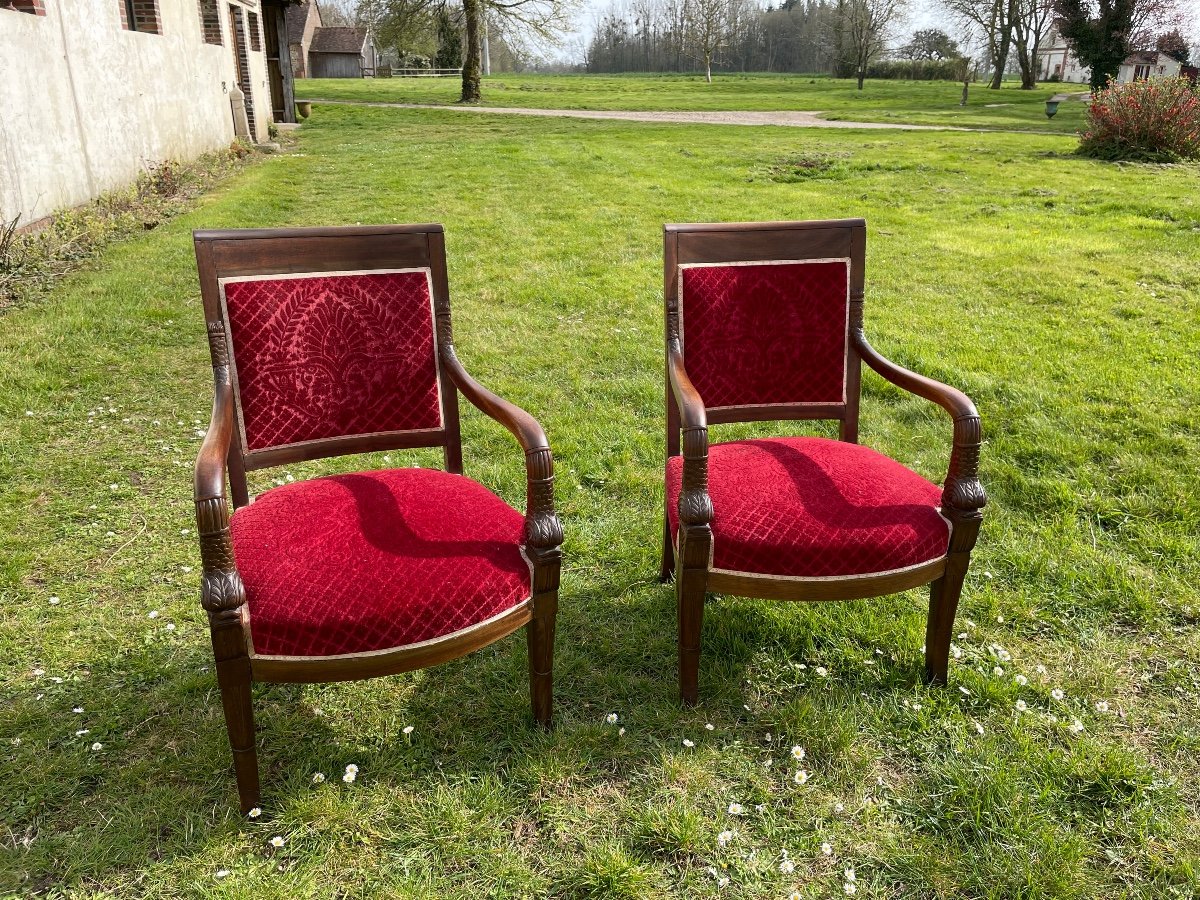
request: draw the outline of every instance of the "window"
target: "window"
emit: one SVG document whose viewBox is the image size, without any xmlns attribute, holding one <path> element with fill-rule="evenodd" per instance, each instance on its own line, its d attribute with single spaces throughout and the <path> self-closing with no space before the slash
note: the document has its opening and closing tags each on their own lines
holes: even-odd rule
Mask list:
<svg viewBox="0 0 1200 900">
<path fill-rule="evenodd" d="M 39 16 L 45 16 L 44 0 L 0 0 L 0 9 L 17 11 Z"/>
<path fill-rule="evenodd" d="M 199 0 L 199 13 L 202 36 L 205 43 L 219 45 L 223 44 L 219 7 L 217 0 Z"/>
<path fill-rule="evenodd" d="M 162 33 L 157 0 L 120 0 L 121 26 L 127 30 L 158 34 Z"/>
<path fill-rule="evenodd" d="M 251 50 L 261 52 L 262 50 L 262 42 L 258 15 L 255 12 L 247 11 L 250 45 Z"/>
</svg>

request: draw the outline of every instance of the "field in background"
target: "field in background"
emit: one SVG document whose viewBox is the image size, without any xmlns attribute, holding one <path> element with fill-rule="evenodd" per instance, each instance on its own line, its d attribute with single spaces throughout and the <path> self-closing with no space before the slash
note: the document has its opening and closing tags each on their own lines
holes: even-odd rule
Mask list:
<svg viewBox="0 0 1200 900">
<path fill-rule="evenodd" d="M 860 93 L 855 81 L 803 75 L 716 75 L 710 85 L 699 75 L 498 75 L 483 79 L 483 106 L 605 110 L 776 110 L 821 112 L 827 119 L 1074 133 L 1083 126 L 1085 105 L 1079 102 L 1062 103 L 1054 120 L 1045 117 L 1045 101 L 1059 92 L 1076 91 L 1084 86 L 1043 84 L 1035 91 L 1021 91 L 1016 83 L 1008 83 L 999 91 L 988 90 L 983 84 L 972 84 L 968 107 L 960 107 L 961 84 L 945 82 L 868 81 Z M 459 95 L 459 81 L 454 78 L 396 78 L 392 79 L 307 79 L 296 81 L 296 97 L 410 103 L 455 104 Z"/>
<path fill-rule="evenodd" d="M 1200 168 L 1109 165 L 1074 157 L 1069 136 L 656 126 L 318 105 L 293 150 L 239 173 L 192 212 L 118 246 L 42 300 L 0 320 L 0 896 L 180 898 L 479 897 L 784 899 L 842 896 L 848 866 L 862 898 L 1172 898 L 1200 893 L 1200 731 L 1195 712 L 1200 686 L 1200 408 Z M 199 591 L 190 468 L 211 408 L 211 374 L 190 237 L 192 228 L 420 221 L 446 224 L 458 353 L 473 375 L 539 416 L 557 453 L 557 493 L 566 536 L 557 661 L 557 730 L 543 735 L 530 726 L 521 636 L 433 670 L 357 684 L 257 688 L 265 810 L 254 822 L 239 816 Z M 984 414 L 983 478 L 991 499 L 960 613 L 948 689 L 920 684 L 925 593 L 855 603 L 792 605 L 714 596 L 707 607 L 699 708 L 676 705 L 673 588 L 657 583 L 663 444 L 661 223 L 859 216 L 869 220 L 866 325 L 874 346 L 898 362 L 966 389 Z M 861 439 L 937 480 L 945 473 L 951 426 L 942 411 L 866 374 Z M 464 406 L 465 469 L 519 506 L 524 498 L 522 457 L 508 433 Z M 254 486 L 354 467 L 439 463 L 435 454 L 416 452 L 339 459 L 258 473 Z M 796 785 L 792 745 L 806 748 L 807 784 Z M 789 428 L 716 428 L 714 440 Z M 348 763 L 361 767 L 354 785 L 339 778 Z"/>
</svg>

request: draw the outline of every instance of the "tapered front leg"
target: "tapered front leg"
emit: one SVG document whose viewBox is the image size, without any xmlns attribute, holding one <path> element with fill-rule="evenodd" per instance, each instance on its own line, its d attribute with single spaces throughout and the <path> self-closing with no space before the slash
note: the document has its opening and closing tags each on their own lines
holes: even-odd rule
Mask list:
<svg viewBox="0 0 1200 900">
<path fill-rule="evenodd" d="M 698 699 L 698 675 L 704 604 L 707 586 L 709 552 L 712 536 L 708 525 L 682 528 L 680 532 L 680 547 L 676 562 L 676 590 L 678 622 L 679 684 L 681 701 L 686 705 L 694 705 Z"/>
</svg>

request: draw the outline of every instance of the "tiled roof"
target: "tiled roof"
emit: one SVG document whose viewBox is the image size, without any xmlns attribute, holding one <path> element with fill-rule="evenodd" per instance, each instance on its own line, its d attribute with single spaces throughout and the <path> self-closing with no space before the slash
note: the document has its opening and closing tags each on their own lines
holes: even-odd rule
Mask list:
<svg viewBox="0 0 1200 900">
<path fill-rule="evenodd" d="M 308 0 L 298 5 L 288 6 L 285 12 L 285 21 L 287 29 L 287 40 L 289 44 L 298 43 L 302 41 L 306 23 L 310 16 L 315 16 L 319 25 L 319 12 L 315 0 Z"/>
<path fill-rule="evenodd" d="M 328 26 L 316 28 L 310 48 L 310 52 L 338 53 L 352 53 L 357 54 L 361 52 L 366 42 L 368 31 L 365 27 L 341 26 Z"/>
</svg>

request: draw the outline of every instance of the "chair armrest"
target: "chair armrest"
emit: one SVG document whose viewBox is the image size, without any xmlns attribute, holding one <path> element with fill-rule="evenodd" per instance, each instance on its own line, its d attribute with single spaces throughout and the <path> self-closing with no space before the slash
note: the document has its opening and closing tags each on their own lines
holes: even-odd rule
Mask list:
<svg viewBox="0 0 1200 900">
<path fill-rule="evenodd" d="M 943 509 L 968 517 L 977 516 L 988 500 L 978 477 L 979 460 L 982 437 L 981 420 L 972 401 L 959 390 L 908 370 L 886 359 L 870 346 L 862 331 L 858 330 L 855 335 L 855 347 L 862 361 L 888 381 L 904 390 L 940 405 L 950 414 L 953 420 L 953 445 L 942 497 Z"/>
<path fill-rule="evenodd" d="M 197 458 L 194 475 L 194 493 L 197 529 L 202 559 L 201 605 L 212 614 L 235 610 L 246 602 L 244 586 L 235 566 L 229 526 L 229 513 L 225 487 L 226 475 L 226 461 L 233 433 L 233 395 L 228 362 L 222 357 L 214 356 L 214 377 L 215 393 L 212 417 Z M 210 341 L 216 346 L 213 330 L 222 328 L 219 324 L 211 324 Z M 223 333 L 219 341 L 223 352 Z"/>
<path fill-rule="evenodd" d="M 516 438 L 525 454 L 527 478 L 527 503 L 525 521 L 525 546 L 538 554 L 555 552 L 561 544 L 563 537 L 562 526 L 555 512 L 553 490 L 553 456 L 543 429 L 534 417 L 519 407 L 485 388 L 468 374 L 451 348 L 445 348 L 441 357 L 446 371 L 457 388 L 476 408 L 508 429 Z"/>
<path fill-rule="evenodd" d="M 708 443 L 706 413 L 703 401 L 687 374 L 681 350 L 676 343 L 667 343 L 667 370 L 671 394 L 679 411 L 682 434 L 683 468 L 679 508 L 680 524 L 692 526 L 706 526 L 713 520 L 713 505 L 707 488 L 708 476 Z"/>
</svg>

